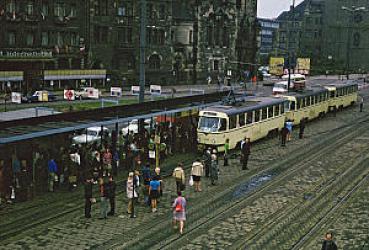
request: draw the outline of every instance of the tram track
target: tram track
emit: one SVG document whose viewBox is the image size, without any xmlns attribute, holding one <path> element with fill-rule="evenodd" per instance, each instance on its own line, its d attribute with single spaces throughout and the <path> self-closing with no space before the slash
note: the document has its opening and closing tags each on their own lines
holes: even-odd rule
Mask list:
<svg viewBox="0 0 369 250">
<path fill-rule="evenodd" d="M 243 177 L 237 179 L 233 182 L 238 183 L 227 188 L 227 191 L 222 193 L 216 200 L 212 200 L 200 207 L 196 207 L 196 210 L 205 211 L 204 213 L 198 212 L 197 215 L 190 210 L 188 216 L 195 221 L 186 232 L 185 237 L 172 236 L 166 241 L 164 236 L 169 230 L 163 230 L 163 227 L 154 228 L 143 238 L 148 239 L 152 237 L 162 242 L 160 245 L 155 245 L 155 249 L 162 248 L 169 248 L 175 244 L 181 245 L 186 243 L 185 238 L 191 238 L 199 228 L 219 220 L 219 216 L 235 207 L 238 207 L 239 203 L 244 201 L 237 201 L 232 205 L 230 206 L 222 204 L 225 198 L 230 196 L 234 190 L 234 189 L 241 181 L 245 181 Z M 300 158 L 313 159 L 320 155 L 320 156 L 332 149 L 336 148 L 338 144 L 342 142 L 344 139 L 349 140 L 352 133 L 357 134 L 367 129 L 365 124 L 362 129 L 358 129 L 348 134 L 348 130 L 352 127 L 348 127 L 342 131 L 339 131 L 334 135 L 329 136 L 329 139 L 316 143 L 308 148 L 311 150 L 305 150 L 306 152 L 295 156 L 291 159 L 285 160 L 278 164 L 266 169 L 259 174 L 274 170 L 279 171 L 283 170 L 282 166 L 288 162 L 291 165 L 298 164 Z M 271 184 L 266 184 L 259 190 L 255 192 L 245 199 L 246 200 L 253 199 L 255 195 L 268 188 Z M 146 247 L 154 243 L 147 239 L 147 243 L 140 242 L 140 247 Z M 134 243 L 130 244 L 126 243 L 124 247 L 133 247 Z M 210 210 L 205 208 L 210 206 L 215 211 L 208 211 Z M 217 195 L 220 190 L 213 190 Z M 366 122 L 368 119 L 362 119 L 361 122 Z M 159 237 L 162 231 L 163 236 Z M 336 143 L 330 143 L 336 140 Z M 346 137 L 342 135 L 346 133 Z M 288 168 L 284 168 L 284 170 L 288 170 Z M 324 149 L 323 146 L 327 146 Z"/>
<path fill-rule="evenodd" d="M 50 208 L 50 207 L 39 212 L 39 216 L 33 216 L 30 214 L 26 215 L 30 220 L 24 220 L 24 218 L 20 218 L 14 225 L 13 230 L 7 230 L 1 224 L 1 228 L 4 228 L 4 231 L 8 231 L 9 233 L 5 235 L 5 239 L 9 239 L 12 236 L 20 232 L 36 227 L 41 226 L 45 226 L 53 224 L 57 220 L 67 215 L 82 209 L 83 206 L 78 206 L 50 216 L 48 216 L 47 211 L 58 207 L 59 203 Z M 221 205 L 225 197 L 229 197 L 233 189 L 239 184 L 236 184 L 229 187 L 225 190 L 222 190 L 223 188 L 219 186 L 215 191 L 217 195 L 214 195 L 215 200 L 215 204 L 210 207 L 216 209 L 217 209 L 219 204 Z M 343 133 L 351 128 L 353 126 L 343 126 L 336 129 L 332 133 L 338 133 L 338 137 Z M 70 200 L 69 199 L 69 203 L 81 203 L 81 196 L 79 195 L 76 199 Z M 151 222 L 159 224 L 163 224 L 162 222 L 164 217 L 159 217 Z M 137 228 L 137 233 L 144 233 L 148 229 L 141 229 Z M 244 181 L 245 177 L 246 176 L 242 176 L 234 182 L 239 182 Z M 258 171 L 256 175 L 264 173 L 273 168 L 272 166 L 264 171 L 259 172 Z M 207 203 L 199 207 L 206 210 L 208 206 Z M 325 143 L 321 141 L 315 145 L 323 145 L 329 143 L 327 142 Z M 149 241 L 139 245 L 140 247 L 146 246 Z M 4 234 L 0 230 L 1 239 L 3 239 Z M 119 240 L 115 242 L 117 246 L 121 244 Z M 189 166 L 190 160 L 184 165 Z M 199 214 L 195 217 L 201 217 L 204 215 Z M 128 242 L 128 247 L 134 242 Z M 168 170 L 168 175 L 170 175 L 172 171 Z M 167 237 L 168 230 L 164 230 Z M 306 146 L 301 146 L 301 150 L 304 147 L 306 151 Z M 260 148 L 257 150 L 265 150 L 265 148 Z M 201 202 L 201 199 L 197 199 L 196 201 Z M 102 247 L 106 246 L 106 244 L 102 244 Z M 210 218 L 210 215 L 207 215 L 207 218 Z M 368 120 L 364 120 L 360 122 L 364 122 Z M 31 222 L 28 226 L 28 222 L 31 221 Z M 304 154 L 300 155 L 301 158 Z M 32 221 L 36 221 L 33 224 Z"/>
<path fill-rule="evenodd" d="M 301 164 L 298 167 L 293 169 L 294 170 L 289 169 L 288 173 L 278 177 L 278 182 L 275 178 L 275 181 L 265 185 L 260 189 L 247 197 L 243 200 L 235 202 L 233 205 L 224 207 L 214 213 L 216 216 L 211 218 L 207 217 L 207 219 L 193 227 L 188 229 L 185 237 L 174 236 L 169 240 L 165 243 L 160 245 L 156 245 L 156 249 L 162 248 L 169 249 L 175 245 L 183 245 L 187 243 L 186 238 L 193 239 L 192 235 L 193 236 L 199 235 L 197 231 L 201 231 L 201 228 L 207 227 L 208 228 L 212 226 L 217 224 L 217 222 L 222 221 L 222 218 L 227 218 L 226 214 L 232 214 L 238 211 L 249 203 L 249 204 L 264 192 L 275 185 L 279 182 L 283 182 L 289 176 L 306 166 L 306 164 Z M 368 126 L 364 123 L 368 120 L 364 118 L 361 122 L 361 128 L 351 132 L 352 133 L 347 133 L 347 130 L 342 131 L 337 134 L 333 137 L 327 140 L 323 144 L 322 142 L 320 146 L 327 145 L 327 147 L 320 147 L 321 149 L 316 152 L 312 153 L 310 149 L 305 151 L 307 152 L 294 158 L 295 159 L 300 158 L 305 159 L 304 162 L 308 162 L 320 156 L 322 156 L 326 153 L 335 148 L 339 145 L 345 140 L 349 140 L 356 135 L 359 135 L 365 131 Z M 342 137 L 334 143 L 330 143 L 340 137 Z M 309 156 L 304 158 L 301 156 L 309 154 Z M 289 161 L 292 166 L 293 162 Z M 242 244 L 245 241 L 241 240 Z M 346 133 L 344 137 L 341 136 Z M 243 246 L 240 244 L 237 246 Z"/>
</svg>

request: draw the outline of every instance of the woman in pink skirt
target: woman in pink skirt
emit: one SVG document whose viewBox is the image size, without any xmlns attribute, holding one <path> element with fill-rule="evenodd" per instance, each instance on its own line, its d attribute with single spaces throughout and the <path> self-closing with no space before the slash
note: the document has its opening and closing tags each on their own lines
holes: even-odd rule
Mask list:
<svg viewBox="0 0 369 250">
<path fill-rule="evenodd" d="M 177 193 L 178 196 L 175 200 L 172 206 L 173 210 L 173 226 L 176 227 L 177 220 L 178 221 L 179 221 L 180 228 L 179 229 L 180 234 L 183 234 L 184 223 L 186 219 L 186 201 L 184 197 L 182 197 L 182 193 L 180 191 L 178 192 Z"/>
</svg>

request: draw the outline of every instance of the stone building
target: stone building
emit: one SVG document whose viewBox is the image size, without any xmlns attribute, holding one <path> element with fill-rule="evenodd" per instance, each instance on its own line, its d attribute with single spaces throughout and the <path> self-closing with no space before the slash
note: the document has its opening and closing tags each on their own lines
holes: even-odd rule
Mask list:
<svg viewBox="0 0 369 250">
<path fill-rule="evenodd" d="M 174 47 L 175 51 L 175 65 L 179 65 L 179 75 L 185 76 L 187 82 L 190 77 L 195 82 L 199 81 L 204 83 L 206 79 L 211 79 L 213 83 L 217 82 L 226 83 L 244 78 L 243 72 L 253 70 L 253 64 L 255 64 L 257 47 L 256 42 L 256 1 L 234 0 L 236 1 L 192 1 L 192 5 L 181 1 L 176 2 L 178 8 L 174 8 L 174 13 L 173 18 L 175 30 L 173 30 L 175 39 Z"/>
<path fill-rule="evenodd" d="M 298 57 L 307 57 L 311 58 L 312 72 L 320 74 L 326 72 L 326 70 L 337 73 L 342 73 L 346 72 L 346 68 L 353 72 L 369 72 L 369 62 L 367 59 L 369 55 L 369 32 L 367 28 L 369 22 L 369 18 L 366 11 L 369 9 L 369 3 L 365 0 L 350 0 L 337 2 L 336 0 L 306 0 L 295 8 L 294 15 L 292 10 L 283 13 L 277 18 L 281 23 L 278 33 L 278 38 L 277 47 L 279 48 L 277 54 L 287 57 L 287 50 L 289 46 L 293 58 Z M 344 11 L 342 7 L 352 8 L 353 5 L 356 8 L 365 7 L 365 10 L 351 11 Z M 295 20 L 295 26 L 292 25 L 293 17 Z"/>
<path fill-rule="evenodd" d="M 0 88 L 11 82 L 24 82 L 23 91 L 57 84 L 59 87 L 76 86 L 86 81 L 92 84 L 104 83 L 106 78 L 111 79 L 113 85 L 138 84 L 139 74 L 139 43 L 141 8 L 139 0 L 83 0 L 79 1 L 65 0 L 0 0 L 0 29 L 3 36 L 0 36 Z M 216 81 L 224 79 L 227 71 L 235 79 L 241 77 L 244 71 L 250 70 L 255 61 L 256 49 L 256 0 L 203 0 L 146 0 L 146 45 L 145 50 L 146 84 L 154 84 L 195 83 L 204 81 L 210 76 Z M 100 69 L 100 71 L 82 71 L 89 69 Z M 109 74 L 107 78 L 105 68 Z"/>
<path fill-rule="evenodd" d="M 266 65 L 269 61 L 269 57 L 271 56 L 274 51 L 275 42 L 276 34 L 279 28 L 279 23 L 277 20 L 273 19 L 262 18 L 258 18 L 258 22 L 260 26 L 261 29 L 260 34 L 260 43 L 259 56 L 259 60 L 262 64 Z"/>
<path fill-rule="evenodd" d="M 36 88 L 44 83 L 43 74 L 43 70 L 68 69 L 80 69 L 83 62 L 83 54 L 80 50 L 80 40 L 81 36 L 80 25 L 83 20 L 80 11 L 83 7 L 83 3 L 79 1 L 66 0 L 60 1 L 53 0 L 45 1 L 41 1 L 31 0 L 27 1 L 5 0 L 0 0 L 0 69 L 2 77 L 0 77 L 0 89 L 5 89 L 5 83 L 8 88 L 14 90 L 30 91 L 32 88 Z"/>
</svg>

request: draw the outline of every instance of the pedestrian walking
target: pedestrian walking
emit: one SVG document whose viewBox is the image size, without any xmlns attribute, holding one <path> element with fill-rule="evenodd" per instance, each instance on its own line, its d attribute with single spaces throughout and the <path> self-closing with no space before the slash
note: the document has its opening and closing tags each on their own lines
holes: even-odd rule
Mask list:
<svg viewBox="0 0 369 250">
<path fill-rule="evenodd" d="M 364 112 L 363 111 L 364 100 L 363 97 L 361 97 L 360 102 L 360 112 Z"/>
<path fill-rule="evenodd" d="M 179 230 L 180 234 L 183 234 L 184 223 L 186 220 L 186 200 L 182 195 L 181 191 L 178 191 L 177 194 L 178 195 L 176 199 L 174 201 L 172 205 L 173 211 L 173 224 L 174 230 L 178 221 L 179 223 Z"/>
<path fill-rule="evenodd" d="M 114 180 L 112 174 L 110 177 L 109 175 L 108 190 L 108 196 L 110 204 L 110 210 L 108 214 L 106 215 L 110 216 L 114 216 L 115 214 L 115 206 L 116 188 L 116 184 Z"/>
<path fill-rule="evenodd" d="M 286 142 L 288 133 L 289 132 L 287 127 L 286 126 L 285 124 L 281 131 L 281 146 L 285 147 L 286 146 Z"/>
<path fill-rule="evenodd" d="M 151 179 L 150 166 L 151 165 L 147 164 L 143 167 L 142 171 L 143 187 L 143 191 L 144 203 L 149 206 L 150 206 L 151 202 L 150 203 L 149 192 L 149 188 Z"/>
<path fill-rule="evenodd" d="M 134 201 L 138 196 L 137 191 L 134 187 L 134 173 L 132 172 L 130 172 L 127 181 L 126 190 L 128 201 L 127 213 L 129 214 L 133 214 L 134 217 Z"/>
<path fill-rule="evenodd" d="M 84 189 L 85 203 L 85 218 L 91 218 L 91 206 L 93 202 L 92 190 L 93 186 L 93 179 L 91 178 L 87 178 L 85 181 Z"/>
<path fill-rule="evenodd" d="M 241 151 L 241 156 L 242 170 L 247 170 L 248 168 L 247 166 L 250 153 L 251 153 L 251 145 L 250 138 L 246 138 L 245 142 L 242 144 Z"/>
<path fill-rule="evenodd" d="M 158 176 L 154 176 L 153 178 L 154 179 L 150 181 L 149 194 L 151 201 L 152 212 L 156 212 L 157 210 L 157 199 L 159 198 L 160 192 L 160 181 L 158 180 Z"/>
<path fill-rule="evenodd" d="M 211 165 L 210 172 L 211 184 L 214 185 L 215 185 L 217 180 L 218 180 L 219 171 L 219 167 L 217 159 L 216 150 L 214 150 L 212 155 L 211 156 Z"/>
<path fill-rule="evenodd" d="M 205 170 L 205 176 L 208 177 L 209 177 L 211 162 L 211 148 L 209 148 L 205 150 L 203 156 L 203 163 Z"/>
<path fill-rule="evenodd" d="M 290 141 L 292 136 L 292 134 L 293 122 L 291 120 L 287 120 L 286 124 L 287 130 L 288 128 L 287 141 Z"/>
<path fill-rule="evenodd" d="M 227 138 L 224 145 L 224 166 L 228 166 L 229 150 L 229 139 Z"/>
<path fill-rule="evenodd" d="M 299 139 L 303 139 L 304 137 L 305 124 L 306 118 L 302 118 L 304 119 L 301 119 L 299 126 Z"/>
<path fill-rule="evenodd" d="M 203 176 L 204 168 L 203 164 L 200 161 L 200 159 L 197 159 L 192 165 L 191 173 L 193 180 L 194 184 L 195 192 L 201 192 L 201 177 Z"/>
<path fill-rule="evenodd" d="M 183 191 L 185 186 L 185 174 L 183 169 L 183 165 L 182 163 L 178 163 L 177 167 L 174 170 L 172 175 L 174 178 L 175 179 L 177 192 Z"/>
<path fill-rule="evenodd" d="M 322 246 L 321 250 L 336 250 L 338 249 L 337 246 L 333 240 L 333 234 L 329 232 L 328 231 L 325 235 L 325 238 L 322 244 Z"/>
<path fill-rule="evenodd" d="M 100 218 L 98 219 L 107 219 L 108 207 L 108 181 L 107 177 L 102 177 L 104 178 L 100 178 L 100 201 L 101 199 L 100 206 Z"/>
<path fill-rule="evenodd" d="M 55 176 L 57 172 L 57 165 L 54 159 L 53 158 L 48 161 L 48 171 L 49 177 L 48 181 L 49 185 L 48 191 L 50 192 L 54 192 L 54 186 Z"/>
</svg>

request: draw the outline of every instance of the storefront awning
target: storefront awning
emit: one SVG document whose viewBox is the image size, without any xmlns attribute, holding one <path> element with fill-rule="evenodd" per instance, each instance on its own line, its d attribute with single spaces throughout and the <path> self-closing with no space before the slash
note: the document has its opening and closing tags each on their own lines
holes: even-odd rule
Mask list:
<svg viewBox="0 0 369 250">
<path fill-rule="evenodd" d="M 45 70 L 44 72 L 43 79 L 46 80 L 68 80 L 99 79 L 105 79 L 106 77 L 106 70 L 102 69 L 97 69 L 99 70 Z"/>
<path fill-rule="evenodd" d="M 23 71 L 0 71 L 0 82 L 4 82 L 4 81 L 8 82 L 17 81 L 23 81 Z"/>
</svg>

